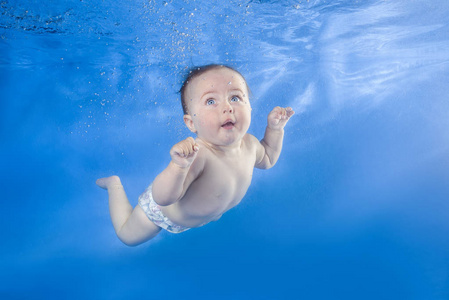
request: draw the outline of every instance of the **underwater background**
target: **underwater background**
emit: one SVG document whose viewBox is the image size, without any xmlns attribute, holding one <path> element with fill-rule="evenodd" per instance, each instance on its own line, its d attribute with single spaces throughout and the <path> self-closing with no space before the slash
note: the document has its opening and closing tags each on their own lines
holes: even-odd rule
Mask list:
<svg viewBox="0 0 449 300">
<path fill-rule="evenodd" d="M 0 0 L 0 168 L 2 193 L 0 203 L 0 299 L 430 299 L 449 299 L 449 4 L 448 0 L 286 1 L 104 1 L 100 0 L 24 1 Z M 151 241 L 134 248 L 123 245 L 115 235 L 109 216 L 106 192 L 95 186 L 96 178 L 119 174 L 132 204 L 170 160 L 170 146 L 191 134 L 183 123 L 178 90 L 188 67 L 211 63 L 222 63 L 236 67 L 246 78 L 253 94 L 251 133 L 262 139 L 267 115 L 274 106 L 291 106 L 297 112 L 286 126 L 283 154 L 273 170 L 255 170 L 252 184 L 244 200 L 215 223 L 177 235 L 163 232 Z"/>
</svg>

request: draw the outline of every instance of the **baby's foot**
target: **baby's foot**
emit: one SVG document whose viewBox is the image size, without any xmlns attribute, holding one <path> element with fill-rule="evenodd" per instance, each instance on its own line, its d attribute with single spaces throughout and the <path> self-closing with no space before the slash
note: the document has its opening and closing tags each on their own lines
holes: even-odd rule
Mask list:
<svg viewBox="0 0 449 300">
<path fill-rule="evenodd" d="M 114 176 L 109 177 L 101 178 L 96 181 L 96 184 L 100 187 L 104 189 L 106 189 L 110 188 L 114 186 L 120 186 L 122 185 L 119 177 L 114 175 Z"/>
</svg>

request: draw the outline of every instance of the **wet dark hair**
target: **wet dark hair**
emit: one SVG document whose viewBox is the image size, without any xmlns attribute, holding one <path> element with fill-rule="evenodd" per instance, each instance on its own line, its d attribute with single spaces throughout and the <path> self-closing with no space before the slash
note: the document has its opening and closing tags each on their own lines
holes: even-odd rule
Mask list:
<svg viewBox="0 0 449 300">
<path fill-rule="evenodd" d="M 244 77 L 240 72 L 233 68 L 227 65 L 215 64 L 208 64 L 210 65 L 197 66 L 190 69 L 188 71 L 186 75 L 183 83 L 180 90 L 179 91 L 181 95 L 181 101 L 183 112 L 184 114 L 188 114 L 187 103 L 185 97 L 185 91 L 190 81 L 199 76 L 210 70 L 224 68 L 230 69 L 240 75 L 245 81 L 246 86 L 249 94 L 251 93 L 247 83 Z"/>
</svg>

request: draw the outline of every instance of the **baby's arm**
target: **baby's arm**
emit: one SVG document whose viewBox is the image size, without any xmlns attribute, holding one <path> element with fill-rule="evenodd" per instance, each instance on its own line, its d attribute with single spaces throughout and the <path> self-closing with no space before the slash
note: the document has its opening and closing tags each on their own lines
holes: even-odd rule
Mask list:
<svg viewBox="0 0 449 300">
<path fill-rule="evenodd" d="M 172 159 L 168 166 L 156 177 L 153 183 L 152 191 L 155 202 L 162 206 L 166 206 L 174 203 L 180 200 L 184 195 L 189 186 L 198 175 L 200 167 L 197 158 L 199 146 L 192 137 L 190 137 L 172 146 L 170 153 Z"/>
<path fill-rule="evenodd" d="M 278 159 L 281 153 L 284 133 L 284 128 L 289 119 L 295 112 L 289 107 L 287 108 L 275 107 L 268 116 L 268 122 L 264 137 L 260 142 L 260 145 L 257 149 L 257 156 L 256 163 L 255 167 L 262 169 L 268 169 L 274 166 Z"/>
</svg>

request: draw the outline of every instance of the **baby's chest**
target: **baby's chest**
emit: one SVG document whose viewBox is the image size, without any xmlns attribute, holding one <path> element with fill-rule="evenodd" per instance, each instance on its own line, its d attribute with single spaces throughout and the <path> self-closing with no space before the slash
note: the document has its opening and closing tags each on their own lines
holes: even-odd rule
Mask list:
<svg viewBox="0 0 449 300">
<path fill-rule="evenodd" d="M 177 208 L 183 211 L 184 214 L 203 218 L 206 216 L 217 216 L 223 213 L 240 202 L 246 193 L 251 182 L 254 163 L 247 161 L 215 160 L 207 163 L 201 175 L 192 183 L 182 201 L 178 202 Z"/>
<path fill-rule="evenodd" d="M 201 176 L 204 183 L 210 186 L 213 186 L 216 191 L 225 194 L 234 192 L 239 193 L 240 190 L 246 191 L 251 182 L 255 162 L 249 159 L 241 160 L 236 160 L 229 159 L 227 160 L 216 160 L 211 162 Z"/>
</svg>

